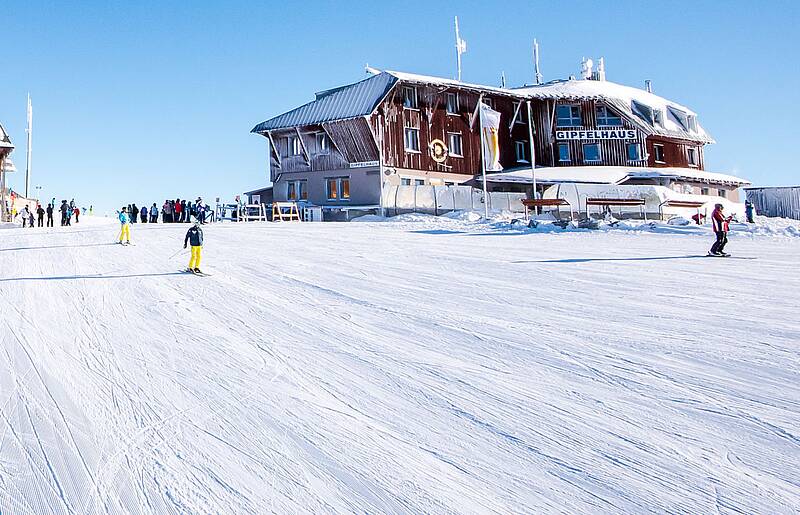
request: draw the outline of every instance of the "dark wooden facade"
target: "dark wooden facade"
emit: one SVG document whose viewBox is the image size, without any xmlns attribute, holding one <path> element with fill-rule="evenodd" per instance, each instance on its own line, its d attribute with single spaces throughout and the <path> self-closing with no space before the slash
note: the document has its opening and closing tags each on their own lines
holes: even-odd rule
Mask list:
<svg viewBox="0 0 800 515">
<path fill-rule="evenodd" d="M 703 170 L 703 144 L 677 139 L 648 135 L 643 130 L 611 105 L 596 100 L 569 101 L 539 100 L 532 102 L 533 117 L 535 126 L 536 162 L 537 166 L 622 166 L 645 167 L 689 167 L 688 148 L 696 149 L 697 165 L 693 167 Z M 618 127 L 636 131 L 635 139 L 613 139 L 557 140 L 556 133 L 560 130 L 576 129 L 587 130 L 614 129 Z M 582 123 L 581 127 L 557 127 L 556 105 L 580 105 Z M 623 123 L 619 126 L 599 126 L 596 117 L 596 106 L 604 105 L 612 112 L 620 116 Z M 601 160 L 597 161 L 585 161 L 582 146 L 589 143 L 599 143 Z M 635 160 L 628 159 L 627 144 L 638 143 L 641 149 L 641 159 Z M 559 161 L 558 143 L 568 144 L 570 161 Z M 656 161 L 654 147 L 655 143 L 663 146 L 665 157 L 663 162 Z"/>
<path fill-rule="evenodd" d="M 473 176 L 481 172 L 481 144 L 478 119 L 471 123 L 481 92 L 458 88 L 445 88 L 421 85 L 410 85 L 416 88 L 419 106 L 415 109 L 402 107 L 401 84 L 379 107 L 369 120 L 375 134 L 383 134 L 383 153 L 385 166 L 418 171 Z M 494 109 L 501 113 L 499 140 L 501 152 L 500 161 L 504 168 L 517 166 L 514 141 L 528 141 L 527 124 L 510 123 L 515 111 L 514 97 L 484 93 L 482 98 L 488 100 Z M 449 155 L 443 163 L 435 162 L 430 151 L 430 143 L 437 138 L 449 146 L 449 134 L 460 134 L 462 143 L 462 156 Z M 404 138 L 406 127 L 419 129 L 419 152 L 406 151 Z M 446 107 L 448 93 L 457 94 L 458 108 L 456 113 L 448 113 Z"/>
</svg>

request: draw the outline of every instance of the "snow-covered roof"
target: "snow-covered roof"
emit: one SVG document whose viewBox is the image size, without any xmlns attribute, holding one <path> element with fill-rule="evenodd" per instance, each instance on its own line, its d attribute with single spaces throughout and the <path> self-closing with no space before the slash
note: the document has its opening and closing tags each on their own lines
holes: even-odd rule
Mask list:
<svg viewBox="0 0 800 515">
<path fill-rule="evenodd" d="M 688 168 L 653 168 L 602 166 L 576 166 L 572 167 L 543 167 L 535 169 L 536 181 L 544 184 L 561 183 L 609 184 L 619 184 L 628 180 L 636 179 L 674 178 L 702 182 L 737 185 L 738 186 L 750 184 L 747 180 L 734 176 Z M 487 181 L 494 183 L 515 183 L 528 184 L 532 183 L 531 168 L 517 168 L 506 171 L 487 175 Z"/>
<path fill-rule="evenodd" d="M 258 133 L 277 129 L 309 125 L 370 115 L 398 81 L 415 84 L 436 86 L 444 88 L 454 87 L 522 99 L 587 100 L 600 100 L 607 104 L 649 135 L 659 135 L 706 143 L 715 142 L 697 121 L 696 113 L 684 106 L 641 89 L 606 81 L 590 80 L 576 80 L 556 81 L 541 85 L 518 88 L 505 88 L 481 85 L 444 78 L 396 71 L 381 71 L 359 82 L 330 89 L 317 93 L 315 100 L 256 125 L 251 132 Z"/>
<path fill-rule="evenodd" d="M 696 120 L 697 114 L 688 108 L 642 89 L 607 81 L 571 79 L 512 89 L 516 92 L 532 98 L 558 100 L 598 100 L 606 102 L 642 127 L 647 133 L 679 138 L 706 143 L 714 143 L 713 139 Z M 661 124 L 655 123 L 653 110 L 661 111 Z M 694 123 L 690 122 L 690 117 L 694 119 Z"/>
<path fill-rule="evenodd" d="M 511 89 L 482 85 L 444 78 L 388 70 L 382 73 L 387 73 L 404 82 L 445 87 L 455 87 L 483 92 L 489 92 L 504 96 L 510 96 L 519 98 L 525 96 Z"/>
<path fill-rule="evenodd" d="M 317 93 L 315 100 L 297 108 L 258 124 L 250 132 L 257 133 L 278 129 L 298 126 L 318 124 L 329 121 L 354 118 L 371 114 L 375 108 L 383 99 L 398 79 L 392 75 L 384 72 L 377 74 L 355 83 Z"/>
</svg>

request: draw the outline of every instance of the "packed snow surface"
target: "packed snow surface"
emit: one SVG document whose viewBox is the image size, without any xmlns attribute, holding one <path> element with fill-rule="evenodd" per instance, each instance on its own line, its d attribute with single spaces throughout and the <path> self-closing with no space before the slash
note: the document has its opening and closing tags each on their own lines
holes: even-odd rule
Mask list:
<svg viewBox="0 0 800 515">
<path fill-rule="evenodd" d="M 180 251 L 186 225 L 134 225 L 134 247 L 115 246 L 116 223 L 88 218 L 71 228 L 2 230 L 0 238 L 0 513 L 401 513 L 617 513 L 621 512 L 790 513 L 800 507 L 800 275 L 797 270 L 800 241 L 790 229 L 758 230 L 736 225 L 728 248 L 734 258 L 703 258 L 712 240 L 707 228 L 675 225 L 625 225 L 593 231 L 481 221 L 472 213 L 443 218 L 408 215 L 395 220 L 345 224 L 231 224 L 206 227 L 204 267 L 214 275 L 203 278 L 179 273 L 189 257 Z"/>
</svg>

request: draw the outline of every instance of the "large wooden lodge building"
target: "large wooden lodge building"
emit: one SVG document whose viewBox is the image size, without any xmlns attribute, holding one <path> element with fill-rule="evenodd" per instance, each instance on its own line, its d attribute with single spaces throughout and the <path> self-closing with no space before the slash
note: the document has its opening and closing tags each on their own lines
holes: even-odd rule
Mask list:
<svg viewBox="0 0 800 515">
<path fill-rule="evenodd" d="M 380 205 L 382 188 L 388 185 L 457 185 L 470 182 L 481 173 L 481 143 L 476 110 L 479 101 L 500 112 L 499 149 L 503 172 L 488 175 L 491 190 L 530 192 L 532 179 L 528 179 L 533 160 L 537 177 L 537 193 L 557 182 L 609 184 L 650 184 L 670 187 L 675 192 L 724 197 L 738 202 L 738 188 L 748 182 L 732 176 L 704 171 L 704 146 L 714 142 L 692 110 L 641 89 L 596 79 L 573 79 L 520 88 L 498 88 L 408 73 L 382 71 L 356 83 L 316 93 L 314 101 L 256 125 L 252 130 L 268 139 L 273 199 L 301 201 L 328 208 L 374 208 Z"/>
</svg>

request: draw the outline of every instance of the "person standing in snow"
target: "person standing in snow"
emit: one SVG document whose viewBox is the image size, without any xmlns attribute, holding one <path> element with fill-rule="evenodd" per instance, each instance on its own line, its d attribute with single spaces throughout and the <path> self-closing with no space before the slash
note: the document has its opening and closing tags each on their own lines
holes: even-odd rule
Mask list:
<svg viewBox="0 0 800 515">
<path fill-rule="evenodd" d="M 153 204 L 150 209 L 149 214 L 150 212 L 150 223 L 157 223 L 158 219 L 158 208 L 155 202 Z"/>
<path fill-rule="evenodd" d="M 188 270 L 194 273 L 202 273 L 199 268 L 202 256 L 203 234 L 202 230 L 199 225 L 199 223 L 196 219 L 187 232 L 184 241 L 184 249 L 187 248 L 187 243 L 191 245 L 191 255 L 189 263 Z"/>
<path fill-rule="evenodd" d="M 751 200 L 746 200 L 745 203 L 745 211 L 747 223 L 754 223 L 754 206 L 752 202 L 749 201 Z"/>
<path fill-rule="evenodd" d="M 74 214 L 76 219 L 76 224 L 79 223 L 80 208 L 79 208 L 76 206 L 73 211 Z"/>
<path fill-rule="evenodd" d="M 732 219 L 732 216 L 725 217 L 722 204 L 716 204 L 711 218 L 713 230 L 716 236 L 716 240 L 709 251 L 709 255 L 726 257 L 730 255 L 724 252 L 724 248 L 727 243 L 727 233 L 729 230 L 729 224 Z"/>
<path fill-rule="evenodd" d="M 146 205 L 143 205 L 140 211 L 141 223 L 147 223 L 148 219 L 148 209 Z"/>
<path fill-rule="evenodd" d="M 28 219 L 28 209 L 27 204 L 26 207 L 25 205 L 20 213 L 20 216 L 22 220 L 22 226 L 24 229 L 27 225 Z"/>
<path fill-rule="evenodd" d="M 119 220 L 121 224 L 121 229 L 119 237 L 119 243 L 122 244 L 124 238 L 126 244 L 130 244 L 130 219 L 128 215 L 127 210 L 125 206 L 123 206 L 121 211 L 118 216 Z"/>
<path fill-rule="evenodd" d="M 29 227 L 32 228 L 34 227 L 34 216 L 33 211 L 29 211 Z"/>
<path fill-rule="evenodd" d="M 54 204 L 53 203 L 49 204 L 46 210 L 47 218 L 47 227 L 53 227 L 53 220 Z"/>
<path fill-rule="evenodd" d="M 42 207 L 41 204 L 38 204 L 36 212 L 37 214 L 37 226 L 39 227 L 43 227 L 44 225 L 44 217 L 45 211 Z"/>
<path fill-rule="evenodd" d="M 67 212 L 69 208 L 69 207 L 66 200 L 62 200 L 62 203 L 59 209 L 61 213 L 61 226 L 65 226 L 69 224 L 67 224 L 68 216 Z"/>
</svg>

